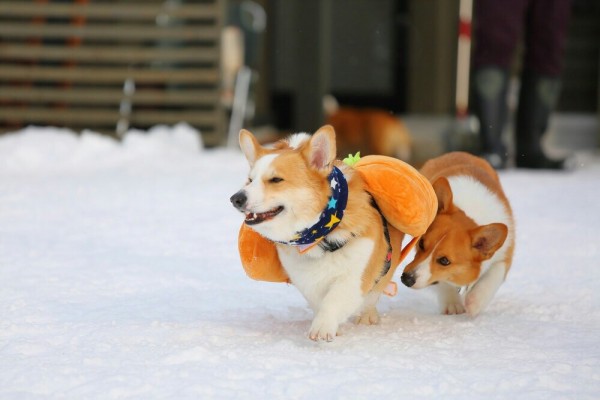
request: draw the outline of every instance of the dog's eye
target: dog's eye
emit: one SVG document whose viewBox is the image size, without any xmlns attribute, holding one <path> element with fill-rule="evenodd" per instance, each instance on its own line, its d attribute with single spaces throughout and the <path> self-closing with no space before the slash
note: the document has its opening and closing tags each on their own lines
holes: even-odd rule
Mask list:
<svg viewBox="0 0 600 400">
<path fill-rule="evenodd" d="M 248 184 L 252 183 L 252 179 L 250 178 L 248 178 L 248 183 L 247 181 Z"/>
<path fill-rule="evenodd" d="M 420 239 L 418 243 L 418 246 L 421 251 L 424 251 L 424 239 Z"/>
<path fill-rule="evenodd" d="M 279 177 L 274 177 L 269 180 L 270 183 L 278 183 L 283 181 L 283 179 Z"/>
<path fill-rule="evenodd" d="M 447 266 L 451 264 L 450 260 L 446 257 L 445 256 L 437 259 L 437 262 L 442 265 L 445 266 Z"/>
</svg>

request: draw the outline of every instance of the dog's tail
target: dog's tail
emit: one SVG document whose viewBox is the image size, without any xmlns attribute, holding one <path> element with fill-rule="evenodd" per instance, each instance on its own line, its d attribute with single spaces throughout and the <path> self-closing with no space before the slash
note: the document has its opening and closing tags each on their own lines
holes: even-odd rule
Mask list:
<svg viewBox="0 0 600 400">
<path fill-rule="evenodd" d="M 326 117 L 330 116 L 337 112 L 339 108 L 339 104 L 337 100 L 333 95 L 329 94 L 323 96 L 322 103 L 324 113 Z"/>
</svg>

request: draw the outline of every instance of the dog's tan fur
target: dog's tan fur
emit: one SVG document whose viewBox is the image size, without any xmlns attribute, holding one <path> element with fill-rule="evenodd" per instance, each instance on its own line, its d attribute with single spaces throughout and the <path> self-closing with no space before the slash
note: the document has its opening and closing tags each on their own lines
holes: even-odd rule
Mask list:
<svg viewBox="0 0 600 400">
<path fill-rule="evenodd" d="M 373 239 L 376 245 L 368 265 L 363 274 L 362 290 L 365 295 L 374 288 L 374 284 L 381 271 L 382 263 L 387 253 L 387 243 L 384 236 L 381 216 L 371 205 L 371 197 L 365 190 L 365 186 L 361 177 L 339 160 L 335 160 L 334 165 L 342 170 L 348 182 L 348 202 L 344 216 L 337 229 L 351 232 L 358 237 L 367 237 Z M 310 143 L 306 142 L 296 149 L 291 148 L 286 140 L 281 140 L 273 145 L 272 149 L 260 148 L 258 157 L 270 154 L 280 154 L 272 164 L 277 171 L 285 171 L 286 181 L 293 185 L 314 185 L 315 189 L 320 195 L 319 201 L 312 204 L 307 204 L 308 213 L 315 214 L 321 211 L 325 207 L 329 194 L 329 188 L 325 179 L 327 173 L 306 167 L 310 162 Z M 381 279 L 378 285 L 382 290 L 391 279 L 394 271 L 390 271 L 385 277 Z M 281 185 L 270 188 L 275 196 L 283 190 Z M 395 239 L 401 238 L 396 243 L 401 243 L 403 234 L 394 232 Z"/>
<path fill-rule="evenodd" d="M 489 302 L 511 267 L 514 250 L 514 223 L 509 202 L 503 190 L 497 172 L 484 160 L 461 151 L 447 154 L 429 161 L 424 165 L 420 172 L 432 182 L 438 201 L 438 214 L 419 243 L 415 259 L 404 269 L 403 281 L 411 287 L 418 288 L 440 282 L 440 300 L 443 312 L 450 314 L 460 313 L 466 311 L 473 315 L 479 313 Z M 467 292 L 463 307 L 458 298 L 446 284 L 455 287 L 465 287 Z M 455 201 L 458 196 L 463 208 L 456 205 Z M 478 283 L 487 275 L 486 284 Z M 484 271 L 484 263 L 489 269 Z M 416 277 L 414 283 L 409 279 Z M 444 265 L 447 260 L 450 264 Z"/>
<path fill-rule="evenodd" d="M 412 152 L 412 139 L 408 129 L 400 118 L 383 110 L 370 108 L 337 107 L 330 111 L 325 121 L 334 127 L 336 132 L 338 149 L 339 153 L 344 155 L 360 151 L 362 155 L 377 154 L 395 157 L 407 162 L 411 162 Z"/>
<path fill-rule="evenodd" d="M 336 161 L 335 131 L 329 126 L 325 126 L 305 140 L 290 139 L 278 142 L 271 148 L 261 147 L 253 136 L 245 130 L 240 133 L 240 143 L 252 167 L 264 157 L 269 162 L 267 166 L 261 166 L 261 176 L 253 179 L 261 179 L 260 196 L 270 208 L 278 205 L 279 198 L 287 213 L 293 212 L 293 217 L 283 212 L 278 216 L 253 228 L 274 242 L 289 240 L 277 224 L 294 223 L 299 219 L 307 226 L 326 206 L 331 192 L 327 179 L 332 163 L 342 171 L 348 183 L 348 202 L 341 222 L 326 238 L 348 241 L 342 248 L 332 253 L 315 246 L 302 255 L 291 245 L 276 243 L 282 264 L 292 281 L 308 300 L 316 315 L 309 336 L 315 340 L 331 340 L 339 324 L 356 312 L 360 313 L 359 322 L 369 324 L 379 322 L 375 306 L 379 296 L 391 279 L 395 269 L 391 267 L 385 276 L 381 276 L 388 250 L 381 215 L 371 204 L 372 198 L 365 190 L 365 185 L 360 175 L 340 161 Z M 403 234 L 389 226 L 393 242 L 399 245 L 402 241 Z M 333 318 L 320 314 L 331 314 L 330 309 L 341 310 Z M 275 184 L 270 182 L 274 176 L 283 179 Z M 297 203 L 300 192 L 305 202 Z M 260 209 L 247 212 L 264 212 L 268 210 Z M 312 274 L 307 272 L 311 267 L 316 271 Z M 345 294 L 344 284 L 348 287 Z"/>
</svg>

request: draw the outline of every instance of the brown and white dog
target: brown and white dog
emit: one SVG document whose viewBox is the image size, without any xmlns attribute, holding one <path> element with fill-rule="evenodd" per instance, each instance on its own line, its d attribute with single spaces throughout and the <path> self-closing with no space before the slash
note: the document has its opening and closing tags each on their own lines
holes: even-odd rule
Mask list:
<svg viewBox="0 0 600 400">
<path fill-rule="evenodd" d="M 333 96 L 328 95 L 323 98 L 323 106 L 327 124 L 332 125 L 336 132 L 338 152 L 344 155 L 360 151 L 361 155 L 376 154 L 398 158 L 406 162 L 410 162 L 412 155 L 412 139 L 408 129 L 399 117 L 381 109 L 369 108 L 341 107 Z"/>
<path fill-rule="evenodd" d="M 315 314 L 309 333 L 310 339 L 332 341 L 337 334 L 339 326 L 355 313 L 360 315 L 357 322 L 367 324 L 377 323 L 379 319 L 375 304 L 394 273 L 387 258 L 390 248 L 390 240 L 386 236 L 386 226 L 370 195 L 365 190 L 361 176 L 336 158 L 335 132 L 331 126 L 323 126 L 313 136 L 303 133 L 293 135 L 270 148 L 262 147 L 251 133 L 245 130 L 240 131 L 240 146 L 250 165 L 248 181 L 231 199 L 234 206 L 246 215 L 245 223 L 263 236 L 276 243 L 279 258 L 292 283 L 305 297 Z M 393 242 L 401 244 L 402 235 L 396 230 L 392 237 Z"/>
<path fill-rule="evenodd" d="M 415 258 L 404 270 L 401 280 L 408 287 L 421 288 L 437 283 L 441 311 L 446 314 L 460 314 L 466 312 L 474 317 L 487 306 L 504 280 L 511 266 L 515 239 L 514 224 L 511 208 L 502 188 L 496 171 L 483 159 L 461 152 L 453 152 L 428 161 L 420 171 L 432 183 L 438 199 L 438 212 L 433 222 L 419 241 Z"/>
</svg>

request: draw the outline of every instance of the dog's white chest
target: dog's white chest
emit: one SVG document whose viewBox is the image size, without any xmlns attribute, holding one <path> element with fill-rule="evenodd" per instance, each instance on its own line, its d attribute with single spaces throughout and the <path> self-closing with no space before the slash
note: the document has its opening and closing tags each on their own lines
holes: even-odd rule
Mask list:
<svg viewBox="0 0 600 400">
<path fill-rule="evenodd" d="M 310 250 L 307 254 L 300 254 L 295 247 L 287 246 L 278 246 L 279 257 L 292 282 L 304 296 L 313 310 L 318 310 L 332 285 L 346 285 L 349 293 L 355 293 L 360 290 L 363 274 L 374 248 L 374 242 L 367 238 L 359 238 L 351 241 L 342 248 L 333 252 L 324 252 L 319 249 Z"/>
</svg>

